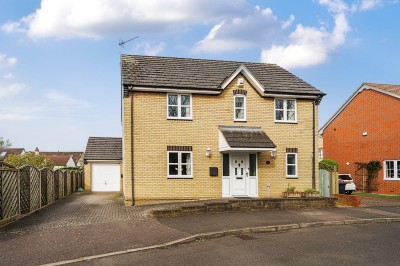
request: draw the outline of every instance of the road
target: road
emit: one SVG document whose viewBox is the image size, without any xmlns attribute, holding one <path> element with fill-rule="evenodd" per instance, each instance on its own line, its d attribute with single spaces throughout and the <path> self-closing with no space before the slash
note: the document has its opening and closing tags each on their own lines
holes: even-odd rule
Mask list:
<svg viewBox="0 0 400 266">
<path fill-rule="evenodd" d="M 266 233 L 223 237 L 212 239 L 199 239 L 198 241 L 166 248 L 114 256 L 80 263 L 74 265 L 322 265 L 326 266 L 335 265 L 399 265 L 400 255 L 398 248 L 400 241 L 400 223 L 347 225 L 299 229 L 276 233 Z"/>
</svg>

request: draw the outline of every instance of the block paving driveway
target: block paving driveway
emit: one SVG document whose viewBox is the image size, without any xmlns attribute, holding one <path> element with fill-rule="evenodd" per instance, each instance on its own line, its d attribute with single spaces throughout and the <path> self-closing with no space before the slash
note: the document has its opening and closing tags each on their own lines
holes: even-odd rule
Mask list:
<svg viewBox="0 0 400 266">
<path fill-rule="evenodd" d="M 362 202 L 364 208 L 335 208 L 312 210 L 263 211 L 259 212 L 215 214 L 173 218 L 155 219 L 147 218 L 153 210 L 167 209 L 183 206 L 197 205 L 203 202 L 168 203 L 135 207 L 125 206 L 120 193 L 75 193 L 69 196 L 3 227 L 0 227 L 0 265 L 36 265 L 77 258 L 116 251 L 164 243 L 189 236 L 198 233 L 247 227 L 320 221 L 366 218 L 393 217 L 400 217 L 400 200 L 392 200 L 363 197 Z"/>
</svg>

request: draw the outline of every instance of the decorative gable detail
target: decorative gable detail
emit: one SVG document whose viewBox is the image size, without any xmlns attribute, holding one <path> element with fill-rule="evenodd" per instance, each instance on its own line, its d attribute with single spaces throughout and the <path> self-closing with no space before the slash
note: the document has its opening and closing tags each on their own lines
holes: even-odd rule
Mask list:
<svg viewBox="0 0 400 266">
<path fill-rule="evenodd" d="M 244 65 L 240 65 L 231 75 L 227 77 L 223 83 L 222 82 L 221 88 L 224 89 L 240 74 L 242 74 L 253 87 L 254 88 L 255 88 L 260 95 L 264 95 L 264 92 L 265 90 L 263 86 L 254 76 Z"/>
<path fill-rule="evenodd" d="M 243 95 L 247 95 L 247 91 L 242 89 L 237 89 L 233 90 L 233 95 L 242 94 Z"/>
</svg>

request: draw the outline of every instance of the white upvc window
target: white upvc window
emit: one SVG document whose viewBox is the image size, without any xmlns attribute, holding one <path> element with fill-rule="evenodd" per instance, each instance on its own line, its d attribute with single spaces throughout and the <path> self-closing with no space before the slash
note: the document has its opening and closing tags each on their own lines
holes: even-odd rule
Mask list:
<svg viewBox="0 0 400 266">
<path fill-rule="evenodd" d="M 192 168 L 192 152 L 190 151 L 168 151 L 168 159 L 167 157 L 168 163 L 168 177 L 173 178 L 192 178 Z"/>
<path fill-rule="evenodd" d="M 246 121 L 246 96 L 241 94 L 238 94 L 234 96 L 234 121 Z"/>
<path fill-rule="evenodd" d="M 295 99 L 275 99 L 275 122 L 284 122 L 293 123 L 297 122 L 296 101 Z"/>
<path fill-rule="evenodd" d="M 286 153 L 286 177 L 289 178 L 297 178 L 297 153 Z"/>
<path fill-rule="evenodd" d="M 167 118 L 170 119 L 191 119 L 192 117 L 192 95 L 188 94 L 167 94 Z"/>
<path fill-rule="evenodd" d="M 384 179 L 389 180 L 400 180 L 400 160 L 388 160 L 384 161 Z"/>
</svg>

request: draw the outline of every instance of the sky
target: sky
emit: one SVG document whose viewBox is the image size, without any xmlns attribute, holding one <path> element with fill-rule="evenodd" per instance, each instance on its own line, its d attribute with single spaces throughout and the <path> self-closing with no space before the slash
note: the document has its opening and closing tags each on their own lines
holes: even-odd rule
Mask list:
<svg viewBox="0 0 400 266">
<path fill-rule="evenodd" d="M 9 139 L 13 147 L 23 147 L 29 152 L 37 147 L 42 151 L 84 151 L 89 136 L 121 136 L 120 54 L 133 54 L 197 58 L 271 63 L 278 64 L 325 93 L 319 109 L 319 128 L 323 125 L 363 82 L 400 84 L 400 68 L 398 64 L 400 57 L 400 0 L 205 0 L 0 0 L 0 138 Z M 126 41 L 136 36 L 140 36 L 120 46 L 120 41 Z"/>
</svg>

